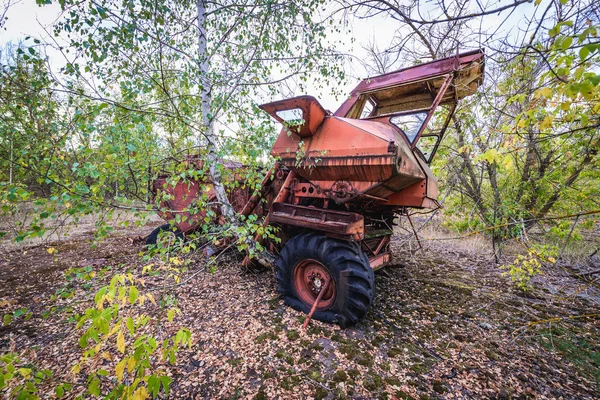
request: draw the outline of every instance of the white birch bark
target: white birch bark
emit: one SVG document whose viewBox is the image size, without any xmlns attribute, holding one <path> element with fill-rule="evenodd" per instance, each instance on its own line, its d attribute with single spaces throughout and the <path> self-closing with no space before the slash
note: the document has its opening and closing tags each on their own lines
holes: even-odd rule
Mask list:
<svg viewBox="0 0 600 400">
<path fill-rule="evenodd" d="M 211 113 L 211 83 L 209 77 L 209 62 L 207 48 L 206 9 L 206 0 L 197 0 L 198 32 L 198 55 L 199 59 L 198 64 L 201 82 L 201 102 L 202 124 L 206 140 L 207 154 L 207 161 L 209 164 L 209 170 L 217 199 L 221 204 L 221 212 L 229 223 L 236 224 L 235 213 L 227 197 L 227 195 L 218 166 L 219 161 L 218 150 L 218 146 L 214 129 L 214 117 Z"/>
</svg>

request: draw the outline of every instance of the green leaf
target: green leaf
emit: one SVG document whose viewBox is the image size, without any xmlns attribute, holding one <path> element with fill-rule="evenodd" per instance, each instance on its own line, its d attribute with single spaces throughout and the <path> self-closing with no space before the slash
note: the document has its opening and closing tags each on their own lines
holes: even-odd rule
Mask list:
<svg viewBox="0 0 600 400">
<path fill-rule="evenodd" d="M 569 36 L 568 35 L 561 43 L 561 49 L 564 51 L 568 50 L 571 46 L 573 41 L 573 37 Z"/>
<path fill-rule="evenodd" d="M 135 286 L 131 286 L 129 290 L 129 303 L 133 305 L 137 299 L 139 295 L 139 291 L 138 290 Z"/>
<path fill-rule="evenodd" d="M 127 317 L 125 321 L 126 323 L 126 327 L 128 328 L 130 335 L 134 335 L 135 328 L 133 319 L 131 317 Z"/>
<path fill-rule="evenodd" d="M 579 52 L 579 56 L 582 62 L 583 61 L 588 57 L 588 56 L 590 52 L 589 48 L 587 46 L 583 46 L 580 50 Z"/>
<path fill-rule="evenodd" d="M 148 377 L 147 386 L 147 387 L 149 391 L 152 395 L 152 397 L 157 397 L 160 389 L 160 382 L 157 376 L 156 375 L 152 375 Z"/>
<path fill-rule="evenodd" d="M 168 398 L 170 385 L 171 384 L 173 380 L 170 377 L 166 376 L 161 376 L 160 379 L 162 385 L 165 392 L 165 394 Z"/>
<path fill-rule="evenodd" d="M 99 396 L 100 394 L 100 382 L 99 378 L 95 377 L 90 381 L 90 382 L 88 386 L 88 390 L 91 394 L 95 396 Z"/>
</svg>

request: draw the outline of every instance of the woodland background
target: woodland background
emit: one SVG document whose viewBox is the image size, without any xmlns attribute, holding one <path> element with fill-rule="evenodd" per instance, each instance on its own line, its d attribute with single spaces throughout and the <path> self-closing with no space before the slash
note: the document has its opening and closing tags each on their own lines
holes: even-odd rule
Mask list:
<svg viewBox="0 0 600 400">
<path fill-rule="evenodd" d="M 207 224 L 203 231 L 210 241 L 233 235 L 240 251 L 259 226 L 234 214 L 223 194 L 229 184 L 223 177 L 223 160 L 236 160 L 257 167 L 245 178 L 250 186 L 262 181 L 262 171 L 275 161 L 268 154 L 279 128 L 256 106 L 269 101 L 302 94 L 316 95 L 334 108 L 358 79 L 478 48 L 486 51 L 485 81 L 477 94 L 462 101 L 431 168 L 441 183 L 442 212 L 422 217 L 424 232 L 431 223 L 453 244 L 475 237 L 492 244 L 489 269 L 508 275 L 519 292 L 533 291 L 531 278 L 558 267 L 590 287 L 597 288 L 600 201 L 600 42 L 598 38 L 600 6 L 592 0 L 478 1 L 355 1 L 351 0 L 277 1 L 75 1 L 37 1 L 57 18 L 16 42 L 4 42 L 0 52 L 0 234 L 2 243 L 40 243 L 51 258 L 64 257 L 53 242 L 72 226 L 93 221 L 93 244 L 98 246 L 122 229 L 145 225 L 157 208 L 148 189 L 153 177 L 165 169 L 181 179 L 210 175 L 216 186 L 226 223 L 216 228 Z M 86 376 L 82 383 L 53 378 L 51 369 L 36 367 L 14 348 L 0 357 L 0 389 L 15 395 L 40 395 L 40 387 L 51 387 L 59 398 L 66 393 L 112 397 L 165 395 L 173 379 L 156 364 L 158 351 L 171 362 L 183 347 L 192 345 L 190 325 L 183 323 L 169 336 L 159 330 L 150 335 L 145 329 L 163 318 L 171 322 L 181 311 L 168 287 L 191 280 L 197 247 L 187 247 L 178 255 L 166 250 L 140 256 L 144 266 L 105 273 L 103 284 L 55 294 L 55 300 L 77 302 L 85 307 L 77 312 L 73 305 L 53 305 L 55 313 L 66 308 L 78 328 L 80 357 L 71 370 Z M 97 366 L 105 346 L 115 346 L 124 357 L 108 370 Z M 28 308 L 6 305 L 4 324 L 38 315 Z M 83 282 L 99 280 L 97 269 L 78 265 L 66 275 Z M 178 161 L 188 154 L 198 154 L 206 161 L 204 170 L 190 169 Z M 0 29 L 6 31 L 15 5 L 9 0 L 0 10 Z M 363 27 L 383 23 L 390 35 L 373 37 Z M 143 291 L 145 280 L 153 280 L 163 291 Z M 159 316 L 143 310 L 144 302 L 158 304 Z M 215 269 L 219 261 L 203 260 L 206 269 Z M 598 363 L 598 352 L 594 349 L 585 356 Z"/>
</svg>

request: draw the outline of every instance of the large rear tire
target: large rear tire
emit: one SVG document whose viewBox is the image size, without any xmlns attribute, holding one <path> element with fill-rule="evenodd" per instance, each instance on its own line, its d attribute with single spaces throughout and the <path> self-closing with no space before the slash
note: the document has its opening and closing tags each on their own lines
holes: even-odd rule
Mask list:
<svg viewBox="0 0 600 400">
<path fill-rule="evenodd" d="M 284 299 L 286 305 L 308 314 L 327 278 L 330 282 L 317 307 L 313 318 L 321 321 L 339 324 L 343 328 L 354 325 L 365 316 L 373 301 L 375 293 L 375 277 L 367 257 L 361 250 L 359 244 L 335 239 L 314 233 L 297 235 L 289 240 L 283 248 L 277 261 L 277 273 L 278 291 Z"/>
</svg>

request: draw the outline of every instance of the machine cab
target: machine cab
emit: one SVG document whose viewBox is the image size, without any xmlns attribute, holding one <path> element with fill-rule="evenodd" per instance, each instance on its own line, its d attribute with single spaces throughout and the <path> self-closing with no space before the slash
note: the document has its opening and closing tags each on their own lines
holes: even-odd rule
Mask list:
<svg viewBox="0 0 600 400">
<path fill-rule="evenodd" d="M 351 93 L 351 95 L 333 115 L 341 117 L 383 122 L 396 128 L 413 151 L 427 163 L 431 162 L 438 148 L 440 142 L 454 113 L 458 100 L 474 93 L 483 81 L 484 63 L 484 51 L 478 50 L 443 59 L 421 64 L 394 72 L 363 80 Z"/>
</svg>

